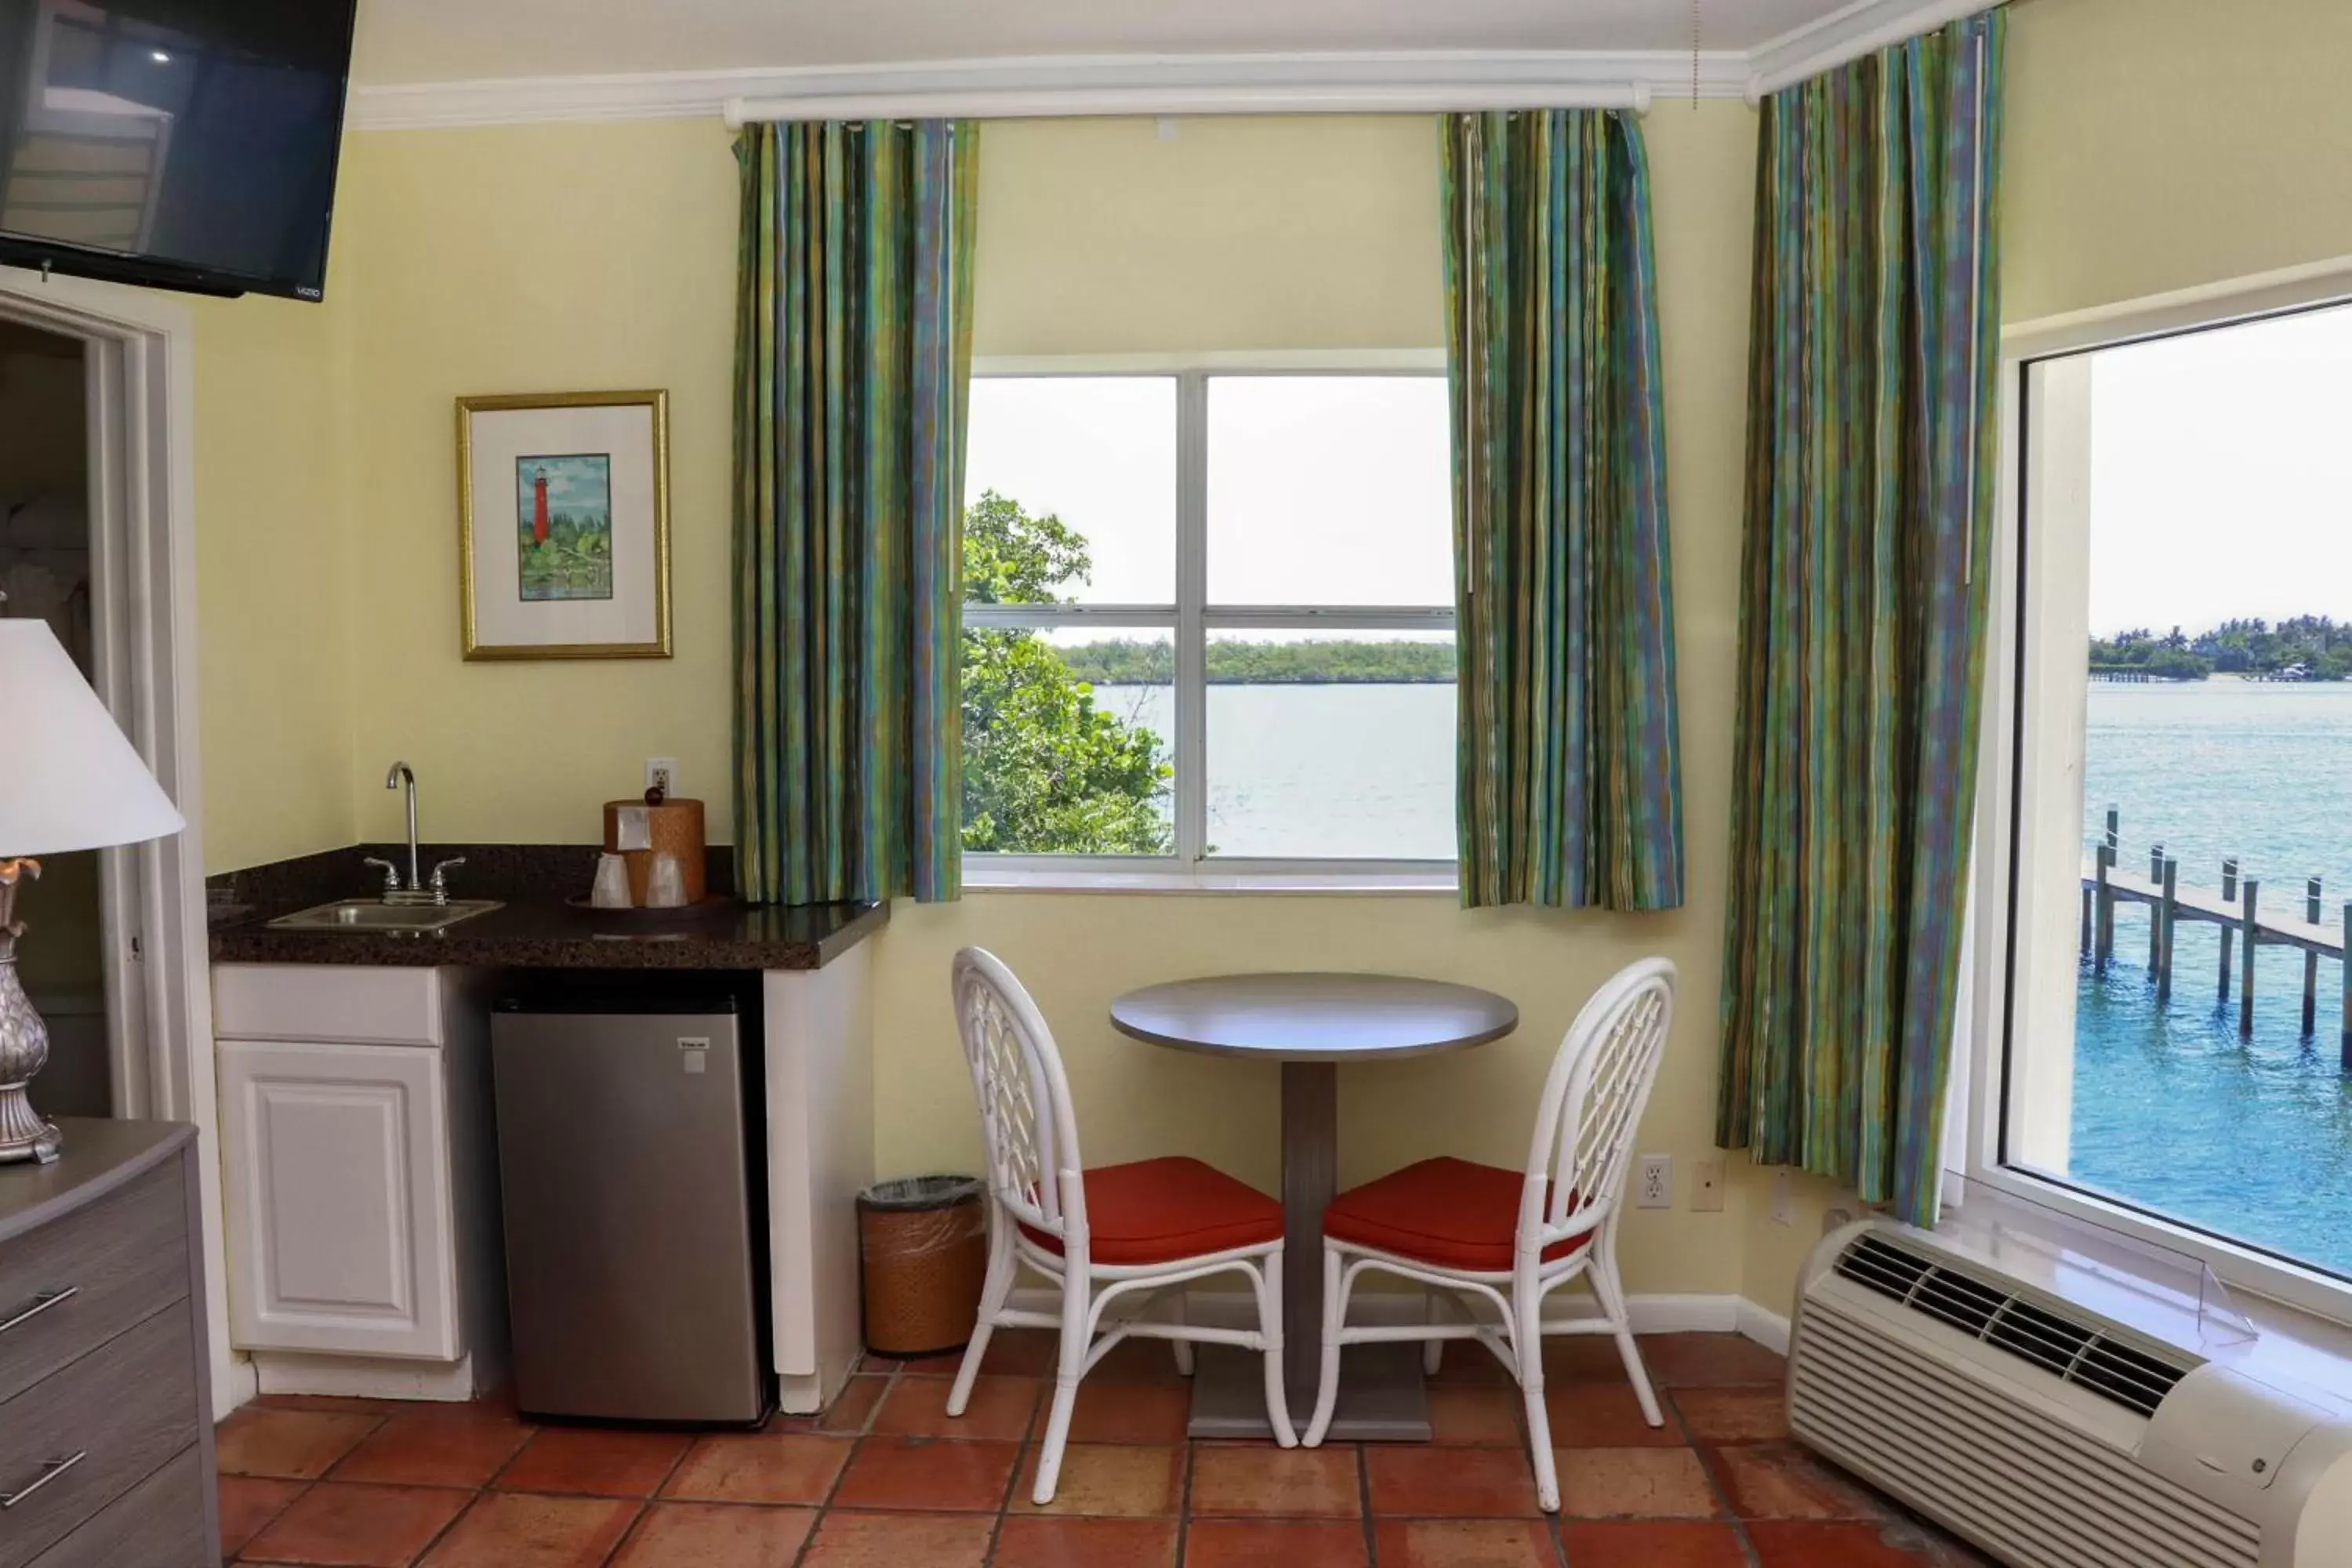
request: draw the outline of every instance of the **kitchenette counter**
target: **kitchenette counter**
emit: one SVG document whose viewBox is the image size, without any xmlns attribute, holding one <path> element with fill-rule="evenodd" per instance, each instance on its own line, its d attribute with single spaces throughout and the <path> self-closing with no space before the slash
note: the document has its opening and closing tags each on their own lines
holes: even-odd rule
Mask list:
<svg viewBox="0 0 2352 1568">
<path fill-rule="evenodd" d="M 215 878 L 209 956 L 216 963 L 433 967 L 756 970 L 811 970 L 823 967 L 887 922 L 886 903 L 754 907 L 724 897 L 689 914 L 576 909 L 565 898 L 585 890 L 596 850 L 569 846 L 435 846 L 425 847 L 432 859 L 465 855 L 468 869 L 458 874 L 456 896 L 498 900 L 504 905 L 436 933 L 270 929 L 269 920 L 320 903 L 364 894 L 375 876 L 362 864 L 362 856 L 385 853 L 384 846 L 362 846 Z M 715 851 L 710 883 L 714 894 L 732 888 L 731 858 Z"/>
</svg>

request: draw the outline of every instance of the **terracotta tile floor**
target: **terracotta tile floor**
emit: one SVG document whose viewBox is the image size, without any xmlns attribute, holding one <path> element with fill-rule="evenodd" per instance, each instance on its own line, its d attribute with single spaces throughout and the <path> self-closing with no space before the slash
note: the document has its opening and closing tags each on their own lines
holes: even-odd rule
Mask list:
<svg viewBox="0 0 2352 1568">
<path fill-rule="evenodd" d="M 1316 1451 L 1184 1442 L 1185 1389 L 1164 1346 L 1132 1342 L 1113 1353 L 1083 1387 L 1057 1500 L 1041 1510 L 1027 1501 L 1051 1347 L 1042 1334 L 1002 1334 L 965 1418 L 950 1422 L 942 1409 L 954 1359 L 869 1364 L 824 1417 L 776 1419 L 760 1435 L 534 1427 L 495 1401 L 462 1408 L 267 1396 L 220 1427 L 224 1546 L 234 1563 L 384 1568 L 1979 1568 L 1983 1561 L 1787 1443 L 1780 1415 L 1780 1360 L 1732 1336 L 1662 1336 L 1643 1342 L 1670 1412 L 1664 1433 L 1646 1428 L 1607 1345 L 1554 1342 L 1549 1400 L 1564 1500 L 1557 1521 L 1539 1516 L 1523 1452 L 1517 1394 L 1482 1352 L 1456 1346 L 1432 1394 L 1438 1442 L 1426 1447 L 1333 1445 Z"/>
</svg>

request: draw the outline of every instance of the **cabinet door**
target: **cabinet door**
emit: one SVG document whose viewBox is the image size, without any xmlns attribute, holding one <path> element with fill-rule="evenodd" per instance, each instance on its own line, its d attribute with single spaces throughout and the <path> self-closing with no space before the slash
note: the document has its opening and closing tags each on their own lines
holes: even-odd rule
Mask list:
<svg viewBox="0 0 2352 1568">
<path fill-rule="evenodd" d="M 415 1047 L 223 1040 L 219 1051 L 234 1343 L 243 1348 L 455 1359 L 459 1353 L 446 1142 L 446 1109 L 440 1052 Z"/>
</svg>

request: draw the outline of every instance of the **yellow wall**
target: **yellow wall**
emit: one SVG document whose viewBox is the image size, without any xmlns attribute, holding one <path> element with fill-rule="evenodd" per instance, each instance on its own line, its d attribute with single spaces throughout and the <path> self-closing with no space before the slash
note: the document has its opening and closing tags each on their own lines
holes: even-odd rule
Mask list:
<svg viewBox="0 0 2352 1568">
<path fill-rule="evenodd" d="M 1436 125 L 1423 117 L 1183 120 L 1166 141 L 1153 121 L 1009 121 L 990 124 L 982 134 L 974 352 L 983 355 L 1045 355 L 1444 346 Z"/>
<path fill-rule="evenodd" d="M 2014 322 L 2352 254 L 2352 95 L 2346 92 L 2346 62 L 2352 59 L 2352 7 L 2338 0 L 2259 0 L 2259 4 L 2211 5 L 2209 0 L 2030 0 L 2014 7 L 2010 44 L 2004 203 L 2005 318 Z"/>
<path fill-rule="evenodd" d="M 344 245 L 361 259 L 354 353 L 362 370 L 354 626 L 362 653 L 354 673 L 351 788 L 362 836 L 398 836 L 401 801 L 382 784 L 394 758 L 410 761 L 419 777 L 423 832 L 440 839 L 587 843 L 601 837 L 603 801 L 640 792 L 646 756 L 678 758 L 682 789 L 708 800 L 714 840 L 732 837 L 724 774 L 730 754 L 729 507 L 736 182 L 728 133 L 717 120 L 354 136 L 345 158 Z M 667 388 L 671 434 L 674 658 L 466 664 L 460 656 L 453 402 L 470 394 Z"/>
<path fill-rule="evenodd" d="M 236 868 L 352 843 L 350 784 L 352 552 L 354 512 L 348 450 L 361 426 L 341 339 L 355 268 L 348 245 L 338 251 L 324 306 L 261 299 L 192 301 L 196 343 L 196 554 L 200 742 L 205 790 L 205 856 L 208 869 Z"/>
</svg>

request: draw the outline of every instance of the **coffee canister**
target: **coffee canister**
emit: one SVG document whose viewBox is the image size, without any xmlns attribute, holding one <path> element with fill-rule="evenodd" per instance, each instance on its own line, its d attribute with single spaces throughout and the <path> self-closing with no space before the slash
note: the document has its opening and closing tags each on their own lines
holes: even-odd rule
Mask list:
<svg viewBox="0 0 2352 1568">
<path fill-rule="evenodd" d="M 706 896 L 705 805 L 698 799 L 672 798 L 652 805 L 642 799 L 607 802 L 604 806 L 604 851 L 621 855 L 626 864 L 633 905 L 646 906 L 649 878 L 655 856 L 666 853 L 674 857 L 680 869 L 686 904 L 700 903 Z"/>
</svg>

